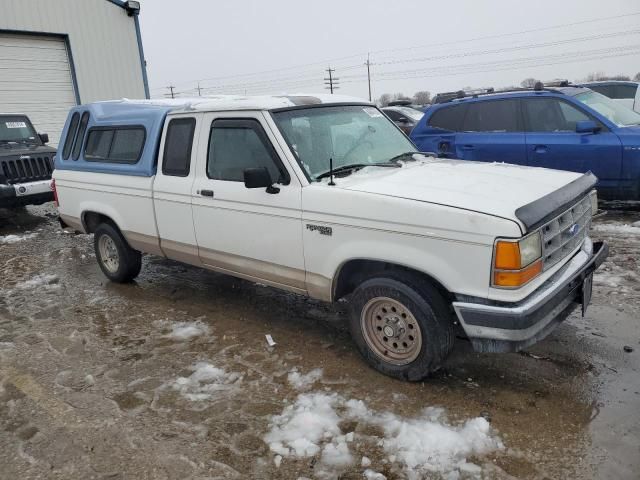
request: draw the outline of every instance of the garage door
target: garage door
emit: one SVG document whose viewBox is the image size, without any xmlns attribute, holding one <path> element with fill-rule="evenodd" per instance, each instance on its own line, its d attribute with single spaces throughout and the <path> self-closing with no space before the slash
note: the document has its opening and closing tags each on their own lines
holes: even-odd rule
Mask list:
<svg viewBox="0 0 640 480">
<path fill-rule="evenodd" d="M 49 133 L 52 146 L 57 145 L 69 109 L 76 104 L 70 65 L 65 42 L 62 38 L 55 37 L 7 34 L 0 33 L 0 113 L 23 113 L 29 116 L 37 131 Z"/>
</svg>

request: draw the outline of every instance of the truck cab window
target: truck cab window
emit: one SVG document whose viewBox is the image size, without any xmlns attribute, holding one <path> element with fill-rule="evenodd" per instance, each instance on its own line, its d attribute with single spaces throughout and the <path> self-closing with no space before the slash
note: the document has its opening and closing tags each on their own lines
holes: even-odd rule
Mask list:
<svg viewBox="0 0 640 480">
<path fill-rule="evenodd" d="M 110 163 L 119 163 L 134 164 L 138 162 L 142 154 L 144 146 L 146 134 L 144 127 L 133 126 L 128 127 L 100 128 L 93 128 L 89 130 L 86 143 L 84 156 L 87 161 L 94 161 Z"/>
<path fill-rule="evenodd" d="M 250 119 L 220 119 L 213 122 L 210 134 L 207 164 L 207 176 L 212 179 L 240 182 L 244 181 L 244 170 L 248 168 L 266 167 L 275 183 L 288 183 L 288 176 L 269 140 L 258 121 Z"/>
<path fill-rule="evenodd" d="M 73 144 L 73 140 L 76 134 L 77 127 L 79 122 L 79 113 L 75 112 L 72 117 L 69 126 L 66 137 L 62 156 L 65 160 L 69 158 Z"/>
<path fill-rule="evenodd" d="M 78 132 L 75 138 L 72 151 L 72 160 L 78 160 L 81 150 L 89 119 L 89 112 L 84 112 L 81 118 L 79 127 Z"/>
<path fill-rule="evenodd" d="M 184 177 L 188 176 L 190 171 L 190 164 L 194 132 L 196 122 L 194 118 L 181 118 L 171 120 L 168 125 L 163 158 L 162 173 L 166 175 Z"/>
</svg>

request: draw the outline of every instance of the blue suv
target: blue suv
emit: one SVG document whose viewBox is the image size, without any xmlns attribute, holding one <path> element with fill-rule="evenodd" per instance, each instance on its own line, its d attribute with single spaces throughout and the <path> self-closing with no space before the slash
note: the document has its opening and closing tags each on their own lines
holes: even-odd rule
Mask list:
<svg viewBox="0 0 640 480">
<path fill-rule="evenodd" d="M 441 157 L 490 162 L 494 161 L 580 172 L 592 171 L 599 179 L 598 188 L 601 197 L 622 200 L 640 200 L 640 114 L 633 111 L 590 89 L 572 86 L 549 88 L 536 86 L 536 88 L 458 96 L 463 98 L 444 98 L 443 102 L 430 107 L 409 136 L 422 152 L 436 152 Z"/>
</svg>

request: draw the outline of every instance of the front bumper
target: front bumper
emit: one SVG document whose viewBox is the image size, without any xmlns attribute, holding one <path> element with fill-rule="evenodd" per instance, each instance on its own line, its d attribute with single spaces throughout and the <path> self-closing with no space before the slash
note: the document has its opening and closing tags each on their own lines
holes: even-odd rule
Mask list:
<svg viewBox="0 0 640 480">
<path fill-rule="evenodd" d="M 522 301 L 514 304 L 489 304 L 460 301 L 454 302 L 453 306 L 461 325 L 470 339 L 475 350 L 479 352 L 509 352 L 518 351 L 531 345 L 544 338 L 578 306 L 582 298 L 582 286 L 585 278 L 594 272 L 604 261 L 608 254 L 608 246 L 605 242 L 593 243 L 587 236 L 581 249 L 568 263 L 531 295 Z"/>
<path fill-rule="evenodd" d="M 9 185 L 0 185 L 0 207 L 12 207 L 28 205 L 39 205 L 54 200 L 53 192 L 51 189 L 51 180 L 41 180 L 39 181 Z"/>
</svg>

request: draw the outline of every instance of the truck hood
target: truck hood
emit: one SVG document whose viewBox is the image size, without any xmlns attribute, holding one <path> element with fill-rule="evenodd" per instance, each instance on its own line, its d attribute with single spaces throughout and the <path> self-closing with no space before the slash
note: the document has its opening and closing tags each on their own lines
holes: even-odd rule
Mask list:
<svg viewBox="0 0 640 480">
<path fill-rule="evenodd" d="M 425 159 L 404 163 L 401 168 L 367 167 L 344 178 L 336 180 L 337 187 L 349 190 L 389 196 L 449 206 L 469 210 L 513 220 L 523 226 L 521 219 L 516 216 L 516 210 L 542 198 L 580 178 L 582 174 L 570 172 L 500 163 L 492 163 L 465 161 L 424 157 Z M 548 214 L 558 206 L 549 205 Z"/>
</svg>

